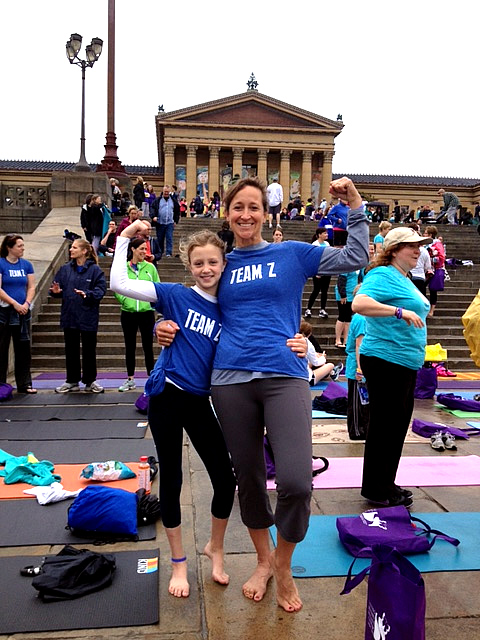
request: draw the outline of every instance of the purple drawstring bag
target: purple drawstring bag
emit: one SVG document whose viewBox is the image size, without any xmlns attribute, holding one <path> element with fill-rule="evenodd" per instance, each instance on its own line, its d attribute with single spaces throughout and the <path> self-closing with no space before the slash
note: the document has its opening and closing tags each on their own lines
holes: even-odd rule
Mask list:
<svg viewBox="0 0 480 640">
<path fill-rule="evenodd" d="M 365 640 L 383 640 L 390 637 L 394 640 L 425 640 L 425 622 L 426 602 L 424 581 L 418 569 L 406 558 L 396 550 L 386 545 L 379 544 L 373 547 L 371 565 L 352 578 L 352 573 L 354 561 L 350 567 L 344 588 L 341 595 L 350 593 L 369 573 L 366 611 Z"/>
<path fill-rule="evenodd" d="M 469 439 L 470 436 L 480 435 L 480 429 L 471 428 L 467 429 L 461 429 L 440 423 L 436 423 L 425 421 L 418 419 L 413 419 L 411 427 L 412 431 L 417 434 L 426 438 L 429 438 L 439 431 L 449 433 L 457 438 L 464 439 Z"/>
<path fill-rule="evenodd" d="M 445 406 L 450 409 L 457 410 L 476 412 L 480 412 L 480 402 L 473 400 L 464 399 L 461 395 L 457 395 L 452 393 L 445 393 L 443 394 L 437 394 L 437 401 L 441 404 Z"/>
<path fill-rule="evenodd" d="M 332 400 L 338 398 L 347 398 L 348 394 L 347 389 L 342 385 L 331 380 L 323 391 L 322 394 L 322 398 Z"/>
<path fill-rule="evenodd" d="M 417 375 L 414 393 L 414 398 L 419 399 L 429 399 L 433 398 L 437 389 L 437 372 L 435 367 L 423 367 L 418 370 Z"/>
<path fill-rule="evenodd" d="M 391 546 L 404 554 L 413 554 L 426 552 L 432 547 L 438 537 L 456 546 L 460 545 L 460 541 L 430 527 L 426 522 L 412 516 L 404 506 L 397 506 L 369 510 L 357 516 L 337 517 L 336 524 L 340 539 L 345 548 L 353 555 L 357 557 L 371 557 L 371 548 L 376 544 L 383 544 Z M 416 523 L 423 525 L 418 527 Z"/>
<path fill-rule="evenodd" d="M 146 415 L 148 412 L 149 401 L 149 397 L 145 393 L 141 393 L 135 402 L 135 406 L 137 410 L 141 413 Z"/>
</svg>

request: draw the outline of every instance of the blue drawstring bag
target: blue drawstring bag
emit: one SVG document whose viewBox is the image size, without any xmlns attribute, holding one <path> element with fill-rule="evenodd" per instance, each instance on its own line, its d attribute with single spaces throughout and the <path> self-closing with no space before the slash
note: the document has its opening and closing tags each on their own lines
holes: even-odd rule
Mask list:
<svg viewBox="0 0 480 640">
<path fill-rule="evenodd" d="M 137 529 L 137 516 L 138 496 L 134 493 L 111 487 L 94 485 L 83 489 L 68 509 L 68 527 L 74 536 L 91 538 L 95 540 L 138 540 Z"/>
</svg>

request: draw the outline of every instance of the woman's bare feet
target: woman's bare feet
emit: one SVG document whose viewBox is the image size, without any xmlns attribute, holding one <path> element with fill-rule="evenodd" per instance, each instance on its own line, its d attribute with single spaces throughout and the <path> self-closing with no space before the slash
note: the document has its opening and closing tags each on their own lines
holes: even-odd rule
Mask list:
<svg viewBox="0 0 480 640">
<path fill-rule="evenodd" d="M 204 554 L 212 560 L 212 579 L 216 582 L 222 585 L 228 585 L 229 581 L 229 575 L 224 570 L 224 557 L 223 548 L 219 549 L 214 548 L 211 539 L 204 548 Z"/>
<path fill-rule="evenodd" d="M 187 565 L 186 560 L 182 562 L 172 562 L 172 574 L 169 585 L 169 593 L 176 597 L 188 597 L 190 588 L 187 577 Z"/>
<path fill-rule="evenodd" d="M 272 568 L 269 563 L 260 563 L 257 566 L 254 572 L 247 582 L 245 582 L 242 589 L 244 596 L 257 602 L 262 600 L 266 592 L 269 580 L 270 580 L 273 574 Z"/>
<path fill-rule="evenodd" d="M 271 571 L 272 571 L 276 581 L 277 591 L 277 599 L 278 605 L 288 612 L 296 612 L 300 610 L 303 605 L 301 600 L 295 583 L 292 575 L 290 565 L 283 567 L 278 564 L 275 549 L 271 554 L 270 559 Z"/>
</svg>

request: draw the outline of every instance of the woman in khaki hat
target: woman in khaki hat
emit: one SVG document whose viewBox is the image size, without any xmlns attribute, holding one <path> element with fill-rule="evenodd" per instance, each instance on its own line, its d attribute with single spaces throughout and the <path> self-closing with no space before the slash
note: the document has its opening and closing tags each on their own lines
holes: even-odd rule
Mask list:
<svg viewBox="0 0 480 640">
<path fill-rule="evenodd" d="M 352 304 L 352 310 L 366 317 L 366 332 L 360 348 L 360 364 L 367 383 L 370 407 L 370 423 L 365 445 L 362 488 L 361 493 L 369 502 L 386 506 L 412 506 L 412 493 L 394 484 L 405 438 L 413 410 L 415 386 L 417 371 L 423 364 L 426 339 L 426 327 L 425 320 L 430 307 L 428 301 L 411 281 L 409 271 L 416 266 L 420 251 L 420 245 L 430 243 L 430 239 L 421 237 L 414 229 L 402 227 L 389 231 L 384 240 L 384 251 L 371 263 L 364 281 Z"/>
</svg>

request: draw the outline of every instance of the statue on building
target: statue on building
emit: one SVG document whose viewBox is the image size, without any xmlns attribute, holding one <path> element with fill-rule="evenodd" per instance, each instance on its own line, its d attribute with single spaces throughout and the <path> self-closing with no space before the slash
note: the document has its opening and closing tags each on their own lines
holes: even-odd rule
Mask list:
<svg viewBox="0 0 480 640">
<path fill-rule="evenodd" d="M 258 82 L 257 82 L 253 73 L 253 71 L 247 83 L 248 90 L 257 90 Z"/>
<path fill-rule="evenodd" d="M 343 121 L 342 114 L 339 113 L 337 116 L 337 121 Z"/>
<path fill-rule="evenodd" d="M 158 113 L 160 113 L 164 112 L 164 108 L 163 104 L 162 104 L 158 106 Z"/>
</svg>

